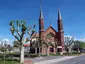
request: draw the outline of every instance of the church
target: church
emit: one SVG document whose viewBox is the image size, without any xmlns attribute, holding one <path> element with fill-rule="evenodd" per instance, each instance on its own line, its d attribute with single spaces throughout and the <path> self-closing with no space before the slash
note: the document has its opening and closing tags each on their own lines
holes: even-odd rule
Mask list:
<svg viewBox="0 0 85 64">
<path fill-rule="evenodd" d="M 46 53 L 49 53 L 50 54 L 50 53 L 56 54 L 56 52 L 63 52 L 64 51 L 64 31 L 63 31 L 62 17 L 61 16 L 60 10 L 58 9 L 58 19 L 54 22 L 57 23 L 58 28 L 55 29 L 51 25 L 46 30 L 44 29 L 44 20 L 45 19 L 43 15 L 42 8 L 40 9 L 40 16 L 39 16 L 39 30 L 38 33 L 36 33 L 33 36 L 31 43 L 30 43 L 30 49 L 31 49 L 31 47 L 34 47 L 34 50 L 30 50 L 31 52 L 34 52 L 34 53 L 39 53 L 39 47 L 40 47 L 40 52 L 41 52 L 41 54 L 46 54 Z M 47 36 L 48 34 L 53 35 L 47 40 Z M 46 46 L 43 46 L 43 44 L 45 41 L 48 46 L 46 47 Z M 53 44 L 53 46 L 49 45 L 49 43 Z M 56 29 L 59 29 L 56 31 Z M 34 46 L 35 44 L 36 46 Z M 38 41 L 38 43 L 37 42 Z M 34 43 L 34 42 L 36 42 Z M 39 44 L 41 44 L 39 45 Z M 42 41 L 43 41 L 43 42 Z M 41 42 L 42 42 L 42 43 Z M 36 51 L 35 50 L 36 50 Z M 35 51 L 35 52 L 34 51 Z"/>
</svg>

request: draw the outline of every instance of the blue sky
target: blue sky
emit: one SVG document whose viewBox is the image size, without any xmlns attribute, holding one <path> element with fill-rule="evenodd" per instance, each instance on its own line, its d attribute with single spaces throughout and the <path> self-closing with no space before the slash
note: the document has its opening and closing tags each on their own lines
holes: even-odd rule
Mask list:
<svg viewBox="0 0 85 64">
<path fill-rule="evenodd" d="M 85 1 L 83 0 L 41 0 L 43 1 L 42 6 L 43 14 L 44 16 L 45 30 L 49 25 L 50 22 L 54 29 L 55 28 L 57 31 L 57 22 L 58 8 L 60 8 L 61 13 L 63 22 L 64 30 L 64 34 L 67 35 L 71 35 L 77 38 L 77 39 L 84 38 L 85 38 Z M 27 24 L 36 24 L 37 26 L 36 25 L 36 30 L 38 30 L 38 22 L 40 10 L 40 0 L 0 0 L 0 36 L 13 40 L 14 38 L 11 34 L 10 29 L 9 31 L 10 27 L 9 24 L 10 20 L 26 20 Z"/>
</svg>

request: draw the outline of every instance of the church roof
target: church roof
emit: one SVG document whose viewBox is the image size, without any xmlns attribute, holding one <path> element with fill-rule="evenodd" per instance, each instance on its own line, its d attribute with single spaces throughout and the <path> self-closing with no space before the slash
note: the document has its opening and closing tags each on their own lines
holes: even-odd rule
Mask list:
<svg viewBox="0 0 85 64">
<path fill-rule="evenodd" d="M 24 44 L 25 47 L 29 47 L 31 45 L 29 44 Z"/>
<path fill-rule="evenodd" d="M 39 37 L 39 33 L 35 33 L 31 36 L 35 37 Z"/>
<path fill-rule="evenodd" d="M 57 32 L 51 25 L 44 31 L 46 31 L 51 28 L 53 31 Z"/>
<path fill-rule="evenodd" d="M 49 26 L 45 31 L 45 32 L 50 29 L 51 29 L 56 33 L 58 32 L 51 26 Z M 33 36 L 35 37 L 39 37 L 39 33 L 34 33 Z M 50 32 L 50 31 L 49 30 L 49 32 Z"/>
</svg>

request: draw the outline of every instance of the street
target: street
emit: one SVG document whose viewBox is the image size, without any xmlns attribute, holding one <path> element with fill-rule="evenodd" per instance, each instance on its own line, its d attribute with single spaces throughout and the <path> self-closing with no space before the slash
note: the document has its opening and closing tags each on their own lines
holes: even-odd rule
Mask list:
<svg viewBox="0 0 85 64">
<path fill-rule="evenodd" d="M 83 56 L 85 55 L 81 56 L 70 59 L 59 62 L 55 63 L 57 62 L 51 64 L 85 64 L 85 56 Z"/>
<path fill-rule="evenodd" d="M 39 57 L 35 58 L 24 58 L 27 59 L 31 60 L 35 63 L 33 64 L 85 64 L 85 55 L 82 55 L 78 56 L 50 56 L 38 58 Z"/>
</svg>

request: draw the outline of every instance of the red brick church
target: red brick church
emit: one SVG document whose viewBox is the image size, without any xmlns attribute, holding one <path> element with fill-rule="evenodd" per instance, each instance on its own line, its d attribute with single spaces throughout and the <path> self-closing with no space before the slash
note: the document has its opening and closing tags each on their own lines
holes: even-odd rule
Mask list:
<svg viewBox="0 0 85 64">
<path fill-rule="evenodd" d="M 64 34 L 62 20 L 60 11 L 58 8 L 58 19 L 54 22 L 57 23 L 58 27 L 58 28 L 55 29 L 50 25 L 45 31 L 44 26 L 44 17 L 42 11 L 42 7 L 40 10 L 39 23 L 39 33 L 36 33 L 34 37 L 35 38 L 41 38 L 39 39 L 45 41 L 47 33 L 48 34 L 52 34 L 53 36 L 51 38 L 51 43 L 54 43 L 54 45 L 55 46 L 57 47 L 55 47 L 49 46 L 48 51 L 47 52 L 50 53 L 54 53 L 55 54 L 57 52 L 63 52 L 64 50 Z M 42 44 L 41 46 L 41 52 L 42 54 L 46 54 L 46 51 L 46 47 L 42 47 Z M 56 46 L 55 44 L 55 43 L 58 44 Z M 58 29 L 58 31 L 55 30 Z M 39 43 L 41 42 L 40 40 Z M 58 41 L 56 42 L 54 41 Z M 48 43 L 48 42 L 47 41 L 47 43 Z M 38 52 L 37 51 L 37 53 L 38 53 Z"/>
</svg>

